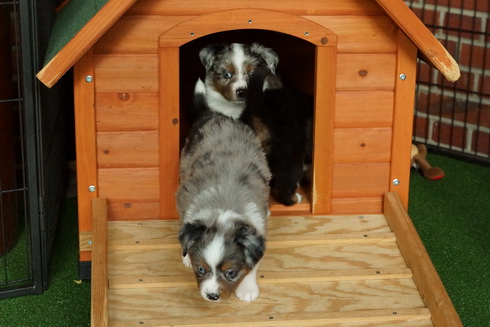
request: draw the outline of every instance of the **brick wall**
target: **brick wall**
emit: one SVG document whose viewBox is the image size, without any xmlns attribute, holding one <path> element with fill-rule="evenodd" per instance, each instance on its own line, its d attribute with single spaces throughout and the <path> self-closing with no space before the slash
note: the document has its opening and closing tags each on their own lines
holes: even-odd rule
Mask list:
<svg viewBox="0 0 490 327">
<path fill-rule="evenodd" d="M 414 124 L 414 137 L 415 141 L 434 145 L 463 153 L 485 158 L 490 158 L 490 48 L 490 23 L 489 19 L 490 1 L 486 0 L 405 0 L 406 3 L 442 43 L 460 65 L 461 77 L 456 83 L 447 82 L 438 71 L 424 63 L 419 63 L 416 108 Z"/>
</svg>

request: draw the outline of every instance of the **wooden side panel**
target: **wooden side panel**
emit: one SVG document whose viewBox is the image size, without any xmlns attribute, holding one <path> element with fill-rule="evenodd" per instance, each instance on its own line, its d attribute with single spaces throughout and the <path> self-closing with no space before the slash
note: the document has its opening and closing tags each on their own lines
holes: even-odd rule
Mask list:
<svg viewBox="0 0 490 327">
<path fill-rule="evenodd" d="M 366 162 L 370 163 L 385 162 L 389 162 L 390 158 L 391 144 L 391 138 L 392 130 L 388 127 L 383 128 L 341 128 L 335 130 L 334 143 L 334 162 L 339 163 L 358 162 L 356 163 Z"/>
<path fill-rule="evenodd" d="M 334 130 L 335 91 L 336 61 L 337 54 L 335 48 L 322 48 L 318 47 L 316 50 L 316 71 L 314 129 L 313 171 L 313 183 L 311 212 L 314 214 L 325 214 L 331 212 L 331 192 L 332 184 L 333 164 L 332 160 L 333 146 L 332 142 Z"/>
<path fill-rule="evenodd" d="M 122 200 L 128 203 L 139 202 L 159 202 L 159 173 L 158 168 L 114 168 L 112 169 L 99 169 L 98 173 L 99 183 L 99 195 L 102 197 L 108 197 L 109 204 L 113 200 Z"/>
<path fill-rule="evenodd" d="M 394 88 L 395 79 L 396 55 L 394 54 L 338 54 L 337 82 L 337 90 L 341 91 L 356 90 L 375 90 L 392 91 Z"/>
<path fill-rule="evenodd" d="M 97 79 L 97 92 L 158 92 L 158 56 L 153 54 L 140 54 L 138 55 L 95 55 L 95 71 Z"/>
<path fill-rule="evenodd" d="M 336 92 L 336 99 L 335 122 L 335 128 L 358 128 L 362 127 L 366 128 L 375 127 L 391 127 L 393 123 L 394 91 L 353 91 L 351 92 Z"/>
<path fill-rule="evenodd" d="M 350 164 L 334 164 L 333 174 L 332 196 L 335 198 L 351 198 L 382 197 L 384 193 L 388 191 L 388 182 L 390 171 L 390 167 L 389 163 L 354 163 Z"/>
<path fill-rule="evenodd" d="M 391 19 L 383 15 L 377 16 L 338 16 L 308 15 L 303 17 L 314 21 L 332 31 L 338 36 L 338 53 L 392 53 L 396 51 L 396 29 Z"/>
<path fill-rule="evenodd" d="M 134 131 L 130 132 L 101 132 L 97 133 L 97 144 L 98 168 L 113 168 L 136 167 L 157 167 L 159 163 L 158 146 L 158 141 L 159 133 L 156 131 Z"/>
<path fill-rule="evenodd" d="M 370 1 L 348 0 L 341 1 L 331 0 L 318 0 L 303 2 L 288 0 L 284 1 L 278 0 L 267 1 L 253 0 L 232 1 L 220 0 L 210 2 L 204 1 L 198 2 L 187 0 L 172 0 L 168 1 L 148 0 L 140 0 L 128 11 L 132 14 L 160 15 L 165 14 L 170 16 L 181 15 L 194 15 L 212 13 L 227 10 L 245 8 L 267 9 L 284 12 L 297 15 L 305 15 L 313 13 L 320 15 L 372 15 L 381 14 L 382 12 L 376 4 Z"/>
<path fill-rule="evenodd" d="M 383 205 L 383 201 L 381 197 L 373 197 L 371 198 L 336 198 L 332 199 L 332 211 L 338 214 L 358 214 L 362 215 L 382 212 Z"/>
<path fill-rule="evenodd" d="M 125 131 L 158 131 L 158 93 L 150 93 L 128 92 L 123 91 L 116 93 L 96 93 L 96 126 L 98 132 Z"/>
<path fill-rule="evenodd" d="M 86 55 L 81 58 L 75 66 L 74 71 L 74 97 L 75 119 L 76 123 L 75 130 L 77 161 L 77 186 L 78 208 L 78 216 L 79 232 L 92 231 L 92 200 L 98 196 L 98 184 L 96 167 L 97 163 L 96 154 L 96 135 L 95 124 L 94 93 L 95 81 L 87 82 L 86 76 L 94 76 L 93 56 L 90 50 Z M 90 192 L 88 187 L 93 185 L 96 191 Z"/>
<path fill-rule="evenodd" d="M 386 194 L 384 204 L 384 213 L 391 228 L 397 236 L 397 242 L 402 254 L 413 273 L 413 278 L 424 301 L 431 312 L 432 316 L 432 320 L 435 326 L 463 326 L 450 299 L 424 246 L 408 214 L 401 203 L 398 195 L 394 192 L 390 192 Z"/>
<path fill-rule="evenodd" d="M 417 49 L 405 35 L 400 30 L 399 35 L 399 49 L 397 57 L 396 70 L 396 84 L 395 91 L 397 95 L 394 106 L 395 108 L 394 115 L 391 170 L 390 177 L 390 181 L 398 180 L 400 184 L 390 183 L 390 191 L 395 191 L 399 193 L 402 203 L 407 210 L 408 206 L 408 197 L 409 189 L 411 146 L 415 90 L 416 68 L 416 57 Z M 400 78 L 400 74 L 404 74 L 405 79 Z"/>
<path fill-rule="evenodd" d="M 110 30 L 95 44 L 94 49 L 95 53 L 100 54 L 114 53 L 125 54 L 158 54 L 158 39 L 161 34 L 167 30 L 184 21 L 193 18 L 188 16 L 179 16 L 147 15 L 143 16 L 137 15 L 124 15 L 120 20 L 116 22 Z"/>
<path fill-rule="evenodd" d="M 159 70 L 160 92 L 159 104 L 160 120 L 160 206 L 160 218 L 165 219 L 176 219 L 178 216 L 176 206 L 175 193 L 179 183 L 180 131 L 179 94 L 179 48 L 162 47 L 160 50 L 160 65 Z"/>
</svg>

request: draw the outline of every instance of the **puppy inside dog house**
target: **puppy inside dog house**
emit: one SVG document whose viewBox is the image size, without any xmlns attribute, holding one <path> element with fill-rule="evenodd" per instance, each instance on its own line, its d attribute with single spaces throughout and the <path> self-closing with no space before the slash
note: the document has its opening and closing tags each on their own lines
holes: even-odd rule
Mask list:
<svg viewBox="0 0 490 327">
<path fill-rule="evenodd" d="M 44 67 L 37 76 L 48 88 L 74 66 L 74 87 L 80 246 L 80 266 L 92 265 L 92 326 L 290 326 L 395 326 L 462 326 L 458 316 L 407 214 L 412 123 L 417 57 L 421 58 L 440 70 L 450 82 L 459 79 L 459 68 L 450 55 L 401 0 L 323 0 L 301 1 L 215 0 L 99 0 L 89 1 L 71 0 L 58 15 Z M 200 48 L 218 42 L 258 43 L 276 51 L 280 59 L 276 70 L 285 85 L 313 96 L 313 170 L 311 184 L 302 187 L 302 202 L 289 207 L 271 201 L 266 237 L 266 250 L 257 274 L 260 296 L 250 304 L 233 297 L 217 302 L 207 302 L 200 297 L 192 271 L 182 265 L 175 194 L 179 183 L 179 155 L 191 123 L 187 110 L 196 80 L 205 74 L 198 55 Z"/>
</svg>

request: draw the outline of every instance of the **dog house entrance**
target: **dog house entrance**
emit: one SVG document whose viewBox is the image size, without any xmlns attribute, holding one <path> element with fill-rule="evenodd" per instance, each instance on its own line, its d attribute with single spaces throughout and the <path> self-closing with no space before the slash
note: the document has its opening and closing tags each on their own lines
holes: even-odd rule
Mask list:
<svg viewBox="0 0 490 327">
<path fill-rule="evenodd" d="M 183 141 L 191 123 L 188 109 L 192 104 L 194 86 L 198 77 L 204 79 L 204 69 L 198 55 L 200 49 L 209 44 L 235 42 L 249 44 L 256 42 L 273 49 L 279 56 L 279 64 L 277 70 L 285 86 L 314 96 L 313 135 L 313 171 L 311 183 L 300 188 L 303 198 L 302 203 L 287 207 L 272 201 L 271 211 L 275 214 L 287 213 L 316 214 L 328 214 L 331 210 L 331 192 L 334 96 L 335 92 L 336 36 L 324 27 L 305 19 L 280 13 L 261 10 L 237 10 L 202 16 L 178 25 L 160 36 L 160 130 L 165 132 L 160 134 L 160 215 L 163 219 L 177 217 L 174 193 L 178 185 L 178 159 Z"/>
</svg>

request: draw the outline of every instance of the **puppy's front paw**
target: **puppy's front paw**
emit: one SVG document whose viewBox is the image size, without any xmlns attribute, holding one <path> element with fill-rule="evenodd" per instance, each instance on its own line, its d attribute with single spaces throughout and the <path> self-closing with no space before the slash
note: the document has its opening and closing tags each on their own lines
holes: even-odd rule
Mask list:
<svg viewBox="0 0 490 327">
<path fill-rule="evenodd" d="M 302 199 L 302 198 L 301 194 L 297 193 L 295 193 L 296 198 L 296 202 L 297 204 L 301 203 Z"/>
<path fill-rule="evenodd" d="M 189 255 L 187 253 L 186 256 L 183 256 L 182 259 L 183 264 L 188 268 L 191 268 L 192 266 L 191 260 Z"/>
<path fill-rule="evenodd" d="M 259 295 L 259 288 L 256 282 L 254 281 L 250 281 L 246 279 L 244 279 L 237 288 L 235 292 L 235 295 L 241 300 L 245 302 L 251 302 L 255 300 Z"/>
</svg>

